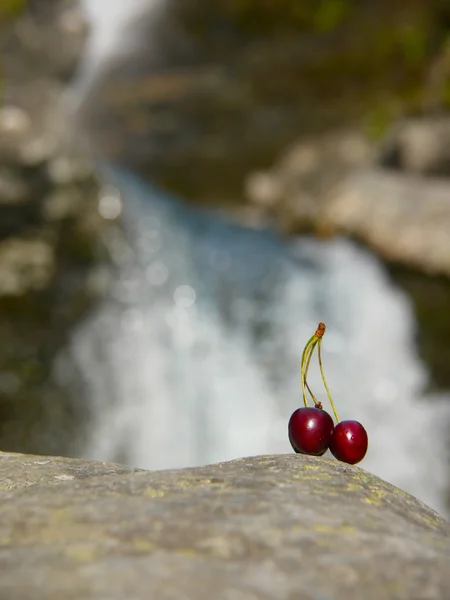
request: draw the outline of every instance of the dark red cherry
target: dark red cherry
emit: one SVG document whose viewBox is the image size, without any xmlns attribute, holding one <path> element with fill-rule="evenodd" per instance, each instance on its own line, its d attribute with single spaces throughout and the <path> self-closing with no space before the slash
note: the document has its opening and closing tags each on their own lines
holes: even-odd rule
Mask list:
<svg viewBox="0 0 450 600">
<path fill-rule="evenodd" d="M 297 449 L 293 443 L 289 432 L 289 440 L 293 449 L 295 453 L 303 453 L 298 450 Z M 325 448 L 318 456 L 322 456 L 328 449 L 329 448 Z"/>
<path fill-rule="evenodd" d="M 296 410 L 290 417 L 288 428 L 288 433 L 290 442 L 294 450 L 298 453 L 320 456 L 325 453 L 328 448 L 333 432 L 334 426 L 332 418 L 324 409 L 305 407 Z"/>
<path fill-rule="evenodd" d="M 351 464 L 355 464 L 361 461 L 366 454 L 368 447 L 368 436 L 366 430 L 359 422 L 352 420 L 347 420 L 337 424 L 332 435 L 330 443 L 330 450 L 335 457 L 339 460 Z"/>
<path fill-rule="evenodd" d="M 289 441 L 294 451 L 294 452 L 299 453 L 299 452 L 296 448 L 292 440 L 290 431 L 288 428 L 288 433 Z"/>
</svg>

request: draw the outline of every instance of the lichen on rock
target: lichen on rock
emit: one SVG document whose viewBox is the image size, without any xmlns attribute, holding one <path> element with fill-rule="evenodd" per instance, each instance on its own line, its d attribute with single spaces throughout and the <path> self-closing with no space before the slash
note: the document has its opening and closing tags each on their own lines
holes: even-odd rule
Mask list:
<svg viewBox="0 0 450 600">
<path fill-rule="evenodd" d="M 252 457 L 204 467 L 168 471 L 150 472 L 105 463 L 57 458 L 5 454 L 0 456 L 0 494 L 2 517 L 0 521 L 0 596 L 5 597 L 112 599 L 182 598 L 200 600 L 234 597 L 265 600 L 283 598 L 349 600 L 409 600 L 413 598 L 445 598 L 450 584 L 450 528 L 445 521 L 421 502 L 363 470 L 332 460 L 297 455 Z"/>
</svg>

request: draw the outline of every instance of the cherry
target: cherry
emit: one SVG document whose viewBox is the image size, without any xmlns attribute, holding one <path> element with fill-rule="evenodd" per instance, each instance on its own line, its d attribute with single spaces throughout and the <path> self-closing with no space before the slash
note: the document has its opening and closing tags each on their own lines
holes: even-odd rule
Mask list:
<svg viewBox="0 0 450 600">
<path fill-rule="evenodd" d="M 329 446 L 332 453 L 338 460 L 351 464 L 355 464 L 361 461 L 364 457 L 368 448 L 368 436 L 366 431 L 362 424 L 357 421 L 351 420 L 347 420 L 339 422 L 334 429 Z"/>
<path fill-rule="evenodd" d="M 319 408 L 304 407 L 294 411 L 289 420 L 288 431 L 289 439 L 295 452 L 312 455 L 319 456 L 325 453 L 329 446 L 332 437 L 334 426 L 331 416 L 325 411 Z"/>
<path fill-rule="evenodd" d="M 368 438 L 366 430 L 359 422 L 350 420 L 341 422 L 329 389 L 323 370 L 321 347 L 326 328 L 325 323 L 319 323 L 317 330 L 307 343 L 303 351 L 301 363 L 301 377 L 303 401 L 305 407 L 297 409 L 291 416 L 288 427 L 289 440 L 295 452 L 319 456 L 325 453 L 328 448 L 338 460 L 351 464 L 356 464 L 364 458 L 368 448 Z M 322 409 L 322 405 L 315 397 L 307 381 L 307 376 L 312 357 L 317 346 L 318 352 L 319 368 L 327 395 L 337 423 L 335 428 L 331 416 Z M 306 391 L 308 391 L 315 405 L 314 409 L 308 406 Z"/>
</svg>

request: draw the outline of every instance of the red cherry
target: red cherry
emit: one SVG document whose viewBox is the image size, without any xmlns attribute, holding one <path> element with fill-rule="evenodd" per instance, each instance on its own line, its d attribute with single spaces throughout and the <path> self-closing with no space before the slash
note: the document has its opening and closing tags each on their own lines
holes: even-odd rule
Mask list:
<svg viewBox="0 0 450 600">
<path fill-rule="evenodd" d="M 289 433 L 289 440 L 293 449 L 295 453 L 303 453 L 297 449 L 294 444 L 292 440 L 290 432 Z M 325 454 L 328 449 L 329 448 L 325 448 L 318 456 L 323 456 L 321 455 Z"/>
<path fill-rule="evenodd" d="M 328 448 L 333 432 L 334 426 L 332 418 L 324 409 L 306 407 L 297 409 L 291 416 L 289 421 L 288 430 L 289 439 L 294 450 L 298 453 L 320 456 L 325 453 Z"/>
<path fill-rule="evenodd" d="M 332 435 L 330 443 L 330 450 L 335 457 L 339 460 L 351 464 L 355 464 L 361 461 L 364 457 L 368 448 L 368 436 L 366 430 L 359 422 L 352 420 L 347 420 L 337 424 Z"/>
</svg>

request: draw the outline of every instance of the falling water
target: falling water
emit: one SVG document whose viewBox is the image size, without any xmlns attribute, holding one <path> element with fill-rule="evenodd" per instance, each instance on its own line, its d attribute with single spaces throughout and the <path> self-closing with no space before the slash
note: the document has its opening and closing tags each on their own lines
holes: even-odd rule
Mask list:
<svg viewBox="0 0 450 600">
<path fill-rule="evenodd" d="M 422 398 L 426 375 L 416 353 L 412 309 L 405 295 L 392 286 L 381 264 L 372 255 L 344 239 L 324 243 L 303 237 L 287 245 L 268 232 L 246 229 L 168 198 L 130 174 L 116 169 L 108 173 L 124 203 L 127 238 L 110 239 L 110 249 L 117 262 L 117 276 L 109 299 L 74 333 L 69 355 L 85 385 L 92 411 L 90 441 L 83 454 L 100 460 L 118 460 L 145 468 L 164 468 L 203 464 L 252 454 L 291 452 L 285 430 L 290 413 L 301 404 L 300 359 L 302 348 L 321 319 L 329 326 L 324 343 L 324 361 L 329 382 L 342 417 L 360 420 L 369 430 L 371 446 L 364 467 L 442 510 L 446 478 L 444 423 Z M 318 370 L 312 372 L 311 382 L 319 398 L 326 402 Z"/>
<path fill-rule="evenodd" d="M 103 0 L 81 0 L 81 5 L 92 28 L 73 89 L 70 101 L 76 106 L 81 101 L 106 65 L 117 57 L 132 53 L 135 48 L 135 39 L 122 35 L 123 30 L 130 25 L 140 12 L 147 12 L 151 9 L 156 9 L 164 0 Z"/>
<path fill-rule="evenodd" d="M 167 468 L 202 464 L 255 454 L 291 452 L 286 431 L 290 413 L 301 404 L 300 361 L 303 346 L 321 320 L 329 326 L 323 346 L 327 378 L 342 417 L 360 420 L 369 431 L 370 449 L 362 467 L 409 491 L 442 512 L 449 471 L 445 459 L 444 414 L 438 402 L 431 409 L 423 395 L 427 375 L 416 353 L 414 316 L 407 297 L 392 285 L 381 263 L 367 251 L 344 239 L 323 242 L 303 237 L 289 243 L 280 241 L 270 232 L 249 230 L 170 198 L 121 169 L 109 169 L 107 198 L 122 209 L 127 237 L 112 236 L 108 243 L 116 266 L 116 277 L 108 299 L 75 332 L 61 363 L 64 376 L 76 376 L 91 407 L 90 436 L 83 455 L 102 460 L 117 460 L 145 468 Z M 326 404 L 319 373 L 313 369 L 310 382 L 318 397 Z"/>
</svg>

